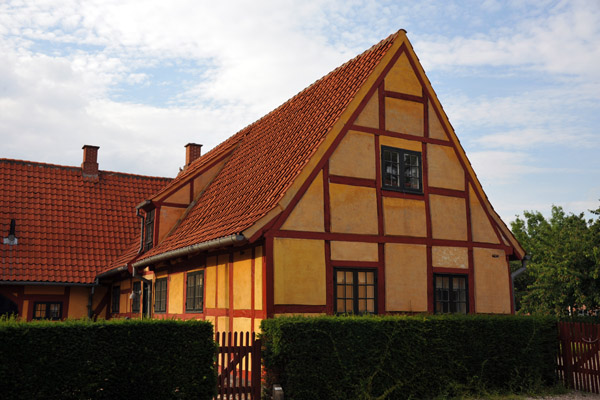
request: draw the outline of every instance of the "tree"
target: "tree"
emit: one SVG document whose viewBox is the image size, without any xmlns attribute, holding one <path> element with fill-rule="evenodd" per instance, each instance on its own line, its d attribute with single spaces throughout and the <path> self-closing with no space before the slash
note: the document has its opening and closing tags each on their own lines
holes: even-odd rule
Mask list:
<svg viewBox="0 0 600 400">
<path fill-rule="evenodd" d="M 539 313 L 561 315 L 567 314 L 569 307 L 581 308 L 585 306 L 588 310 L 600 310 L 600 217 L 586 220 L 583 213 L 578 215 L 565 213 L 562 207 L 553 206 L 551 216 L 547 221 L 540 212 L 524 212 L 524 220 L 519 217 L 510 224 L 513 232 L 531 258 L 527 270 L 515 280 L 515 289 L 516 305 L 520 313 Z M 600 216 L 600 207 L 592 212 L 595 216 Z M 511 266 L 513 270 L 521 266 L 519 264 Z"/>
</svg>

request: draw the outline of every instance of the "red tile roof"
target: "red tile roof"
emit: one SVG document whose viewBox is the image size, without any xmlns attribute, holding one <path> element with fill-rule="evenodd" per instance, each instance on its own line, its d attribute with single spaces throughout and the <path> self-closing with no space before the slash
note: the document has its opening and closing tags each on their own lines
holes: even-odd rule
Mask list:
<svg viewBox="0 0 600 400">
<path fill-rule="evenodd" d="M 177 228 L 157 246 L 141 256 L 139 260 L 155 255 L 225 236 L 240 233 L 252 225 L 275 207 L 369 76 L 390 47 L 398 34 L 393 34 L 370 49 L 336 69 L 310 86 L 264 117 L 240 131 L 222 144 L 194 162 L 167 187 L 161 193 L 165 192 L 231 149 L 235 146 L 231 157 Z"/>
<path fill-rule="evenodd" d="M 140 222 L 136 215 L 135 206 L 172 180 L 168 178 L 150 177 L 99 170 L 99 180 L 81 179 L 81 168 L 5 159 L 0 159 L 0 281 L 19 281 L 81 283 L 91 283 L 97 274 L 131 246 L 140 233 Z M 15 219 L 18 244 L 11 246 L 2 242 L 8 236 L 11 219 Z"/>
</svg>

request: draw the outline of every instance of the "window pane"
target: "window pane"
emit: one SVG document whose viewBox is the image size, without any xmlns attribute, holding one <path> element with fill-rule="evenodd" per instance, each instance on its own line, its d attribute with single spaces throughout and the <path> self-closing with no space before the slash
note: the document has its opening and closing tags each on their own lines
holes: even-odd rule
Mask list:
<svg viewBox="0 0 600 400">
<path fill-rule="evenodd" d="M 346 293 L 345 297 L 348 298 L 352 298 L 353 296 L 353 286 L 349 286 L 349 285 L 345 287 L 346 289 Z"/>
<path fill-rule="evenodd" d="M 370 299 L 368 300 L 367 301 L 367 311 L 370 313 L 375 313 L 375 301 Z"/>
<path fill-rule="evenodd" d="M 363 284 L 366 283 L 366 272 L 358 272 L 358 280 L 359 284 Z"/>
<path fill-rule="evenodd" d="M 367 286 L 367 297 L 370 298 L 374 298 L 374 286 Z"/>
<path fill-rule="evenodd" d="M 345 288 L 344 286 L 338 285 L 337 288 L 337 298 L 343 298 L 345 293 Z"/>
<path fill-rule="evenodd" d="M 45 318 L 46 312 L 46 304 L 44 303 L 40 303 L 42 304 L 36 304 L 35 307 L 35 318 Z"/>
<path fill-rule="evenodd" d="M 363 313 L 367 311 L 366 300 L 359 300 L 358 303 L 358 311 L 359 313 Z"/>
<path fill-rule="evenodd" d="M 337 283 L 344 283 L 344 272 L 342 271 L 337 271 L 336 274 L 337 279 Z"/>
<path fill-rule="evenodd" d="M 349 271 L 346 271 L 345 273 L 346 283 L 351 284 L 352 284 L 354 280 L 353 279 L 353 272 Z"/>
<path fill-rule="evenodd" d="M 346 300 L 346 311 L 348 312 L 352 312 L 353 310 L 353 301 L 351 300 Z"/>
<path fill-rule="evenodd" d="M 345 300 L 341 299 L 338 299 L 337 302 L 337 308 L 336 310 L 338 313 L 342 313 L 346 312 L 345 305 Z"/>
<path fill-rule="evenodd" d="M 358 297 L 361 298 L 366 298 L 367 290 L 366 291 L 366 286 L 362 285 L 361 284 L 358 288 Z"/>
</svg>

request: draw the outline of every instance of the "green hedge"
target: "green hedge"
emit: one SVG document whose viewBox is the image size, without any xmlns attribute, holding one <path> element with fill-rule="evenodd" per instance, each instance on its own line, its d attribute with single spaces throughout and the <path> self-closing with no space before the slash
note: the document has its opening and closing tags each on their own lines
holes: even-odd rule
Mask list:
<svg viewBox="0 0 600 400">
<path fill-rule="evenodd" d="M 211 324 L 203 321 L 185 321 L 129 320 L 92 322 L 82 321 L 50 322 L 25 322 L 0 321 L 0 398 L 5 399 L 156 399 L 182 398 L 211 399 L 216 390 L 216 379 L 214 365 L 215 346 Z"/>
<path fill-rule="evenodd" d="M 267 375 L 267 388 L 273 383 L 281 383 L 287 400 L 314 399 L 417 399 L 508 392 L 526 392 L 555 384 L 555 356 L 557 348 L 557 335 L 556 320 L 546 317 L 487 316 L 469 316 L 363 317 L 327 317 L 307 318 L 299 317 L 264 320 L 261 324 L 265 349 L 263 357 Z"/>
</svg>

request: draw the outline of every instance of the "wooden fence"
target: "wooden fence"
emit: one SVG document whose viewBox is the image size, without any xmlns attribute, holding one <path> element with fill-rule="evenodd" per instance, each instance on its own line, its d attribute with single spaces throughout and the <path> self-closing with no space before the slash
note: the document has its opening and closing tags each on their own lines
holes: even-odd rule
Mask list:
<svg viewBox="0 0 600 400">
<path fill-rule="evenodd" d="M 261 394 L 261 340 L 256 338 L 255 333 L 244 332 L 224 333 L 217 332 L 216 339 L 218 346 L 217 354 L 218 388 L 216 399 L 221 400 L 229 399 L 260 400 Z"/>
<path fill-rule="evenodd" d="M 559 377 L 568 388 L 595 393 L 600 393 L 600 344 L 599 342 L 600 324 L 581 323 L 573 322 L 559 322 L 558 325 L 560 341 L 559 350 L 557 357 L 557 369 Z"/>
</svg>

